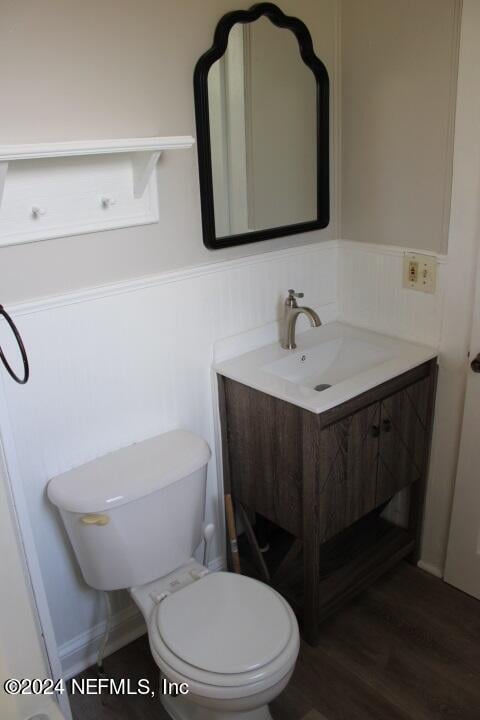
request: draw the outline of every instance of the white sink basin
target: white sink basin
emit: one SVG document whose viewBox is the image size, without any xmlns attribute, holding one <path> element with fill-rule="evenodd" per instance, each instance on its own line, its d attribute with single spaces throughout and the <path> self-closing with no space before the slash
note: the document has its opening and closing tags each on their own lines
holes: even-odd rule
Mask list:
<svg viewBox="0 0 480 720">
<path fill-rule="evenodd" d="M 308 350 L 295 351 L 291 355 L 264 366 L 262 370 L 294 383 L 310 388 L 317 389 L 317 385 L 327 385 L 332 386 L 392 358 L 392 351 L 384 348 L 367 340 L 347 336 L 321 342 Z"/>
<path fill-rule="evenodd" d="M 435 357 L 438 352 L 434 349 L 336 322 L 297 334 L 297 350 L 283 350 L 277 342 L 215 365 L 215 370 L 220 374 L 261 391 L 297 405 L 316 413 L 320 413 L 372 388 Z"/>
</svg>

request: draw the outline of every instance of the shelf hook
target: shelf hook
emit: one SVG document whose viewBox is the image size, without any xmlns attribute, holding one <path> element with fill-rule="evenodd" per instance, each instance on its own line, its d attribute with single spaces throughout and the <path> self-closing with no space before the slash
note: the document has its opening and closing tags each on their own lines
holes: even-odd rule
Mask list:
<svg viewBox="0 0 480 720">
<path fill-rule="evenodd" d="M 43 208 L 36 205 L 33 205 L 31 209 L 31 213 L 33 218 L 36 219 L 46 214 L 46 210 Z"/>
</svg>

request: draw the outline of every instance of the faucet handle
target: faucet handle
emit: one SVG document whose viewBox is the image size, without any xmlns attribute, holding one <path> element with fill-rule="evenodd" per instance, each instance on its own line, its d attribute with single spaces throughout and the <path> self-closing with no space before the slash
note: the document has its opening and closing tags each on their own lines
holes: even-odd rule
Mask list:
<svg viewBox="0 0 480 720">
<path fill-rule="evenodd" d="M 300 299 L 304 297 L 304 293 L 302 292 L 298 292 L 297 294 L 294 289 L 290 289 L 289 288 L 288 293 L 289 298 L 298 298 Z"/>
</svg>

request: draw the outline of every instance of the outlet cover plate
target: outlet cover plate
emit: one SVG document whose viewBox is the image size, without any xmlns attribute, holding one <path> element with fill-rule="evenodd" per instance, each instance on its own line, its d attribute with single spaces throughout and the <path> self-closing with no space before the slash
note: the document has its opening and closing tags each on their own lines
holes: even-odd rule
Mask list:
<svg viewBox="0 0 480 720">
<path fill-rule="evenodd" d="M 437 260 L 435 256 L 416 253 L 407 252 L 404 257 L 403 272 L 403 287 L 431 294 L 435 293 L 436 286 Z"/>
</svg>

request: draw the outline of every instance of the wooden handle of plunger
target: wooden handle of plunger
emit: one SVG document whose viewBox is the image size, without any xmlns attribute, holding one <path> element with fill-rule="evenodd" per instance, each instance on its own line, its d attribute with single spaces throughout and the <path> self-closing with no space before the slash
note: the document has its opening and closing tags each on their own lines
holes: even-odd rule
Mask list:
<svg viewBox="0 0 480 720">
<path fill-rule="evenodd" d="M 234 510 L 231 494 L 225 494 L 225 505 L 226 517 L 227 531 L 230 547 L 233 569 L 235 573 L 240 574 L 241 572 L 240 562 L 238 549 L 236 528 Z"/>
</svg>

